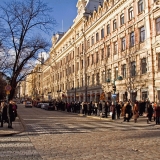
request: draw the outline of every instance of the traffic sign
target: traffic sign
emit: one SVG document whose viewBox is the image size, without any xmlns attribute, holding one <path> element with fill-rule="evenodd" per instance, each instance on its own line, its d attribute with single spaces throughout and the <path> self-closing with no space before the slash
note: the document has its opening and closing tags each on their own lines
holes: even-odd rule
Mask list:
<svg viewBox="0 0 160 160">
<path fill-rule="evenodd" d="M 112 94 L 113 99 L 115 96 L 116 98 L 116 94 Z"/>
<path fill-rule="evenodd" d="M 10 91 L 12 89 L 10 85 L 6 85 L 5 88 L 6 91 Z"/>
</svg>

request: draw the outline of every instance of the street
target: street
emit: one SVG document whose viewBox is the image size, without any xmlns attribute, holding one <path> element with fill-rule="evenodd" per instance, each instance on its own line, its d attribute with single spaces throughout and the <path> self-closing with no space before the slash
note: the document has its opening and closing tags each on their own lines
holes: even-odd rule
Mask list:
<svg viewBox="0 0 160 160">
<path fill-rule="evenodd" d="M 128 122 L 123 123 L 122 120 L 118 122 L 114 121 L 113 122 L 102 119 L 97 119 L 85 117 L 80 116 L 76 114 L 58 111 L 48 111 L 38 108 L 26 108 L 22 105 L 18 105 L 18 112 L 25 126 L 26 131 L 20 134 L 10 137 L 0 137 L 0 160 L 3 159 L 8 160 L 12 159 L 17 160 L 25 159 L 30 160 L 41 160 L 39 159 L 48 160 L 114 160 L 112 159 L 121 160 L 144 160 L 149 159 L 159 160 L 160 158 L 159 150 L 160 146 L 160 129 L 153 125 L 141 124 L 135 124 L 132 122 Z"/>
</svg>

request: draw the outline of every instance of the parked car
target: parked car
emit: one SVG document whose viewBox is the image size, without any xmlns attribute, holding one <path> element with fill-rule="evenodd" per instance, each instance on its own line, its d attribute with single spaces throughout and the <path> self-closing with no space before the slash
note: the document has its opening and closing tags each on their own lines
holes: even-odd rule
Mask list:
<svg viewBox="0 0 160 160">
<path fill-rule="evenodd" d="M 54 103 L 50 102 L 48 103 L 46 103 L 46 105 L 44 107 L 45 110 L 55 110 L 55 108 Z"/>
<path fill-rule="evenodd" d="M 25 108 L 32 108 L 32 103 L 30 101 L 26 101 L 25 104 Z"/>
<path fill-rule="evenodd" d="M 45 106 L 50 104 L 48 103 L 42 103 L 41 105 L 41 109 L 45 109 Z"/>
<path fill-rule="evenodd" d="M 35 106 L 38 108 L 41 108 L 41 105 L 44 103 L 39 103 Z"/>
</svg>

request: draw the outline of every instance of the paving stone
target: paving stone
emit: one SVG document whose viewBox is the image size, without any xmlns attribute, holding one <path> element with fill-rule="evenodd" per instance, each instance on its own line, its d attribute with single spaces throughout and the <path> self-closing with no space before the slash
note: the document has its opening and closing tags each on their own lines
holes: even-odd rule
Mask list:
<svg viewBox="0 0 160 160">
<path fill-rule="evenodd" d="M 98 160 L 143 160 L 150 159 L 159 160 L 160 158 L 159 150 L 160 146 L 160 130 L 153 127 L 155 126 L 149 126 L 145 123 L 141 122 L 138 122 L 142 124 L 135 125 L 131 122 L 132 123 L 121 123 L 111 122 L 103 120 L 93 119 L 85 117 L 78 117 L 78 115 L 68 114 L 61 112 L 54 111 L 49 112 L 36 108 L 28 109 L 17 107 L 19 108 L 19 112 L 26 126 L 26 132 L 14 136 L 8 137 L 0 137 L 0 160 L 19 160 L 23 159 L 30 160 L 42 160 Z"/>
</svg>

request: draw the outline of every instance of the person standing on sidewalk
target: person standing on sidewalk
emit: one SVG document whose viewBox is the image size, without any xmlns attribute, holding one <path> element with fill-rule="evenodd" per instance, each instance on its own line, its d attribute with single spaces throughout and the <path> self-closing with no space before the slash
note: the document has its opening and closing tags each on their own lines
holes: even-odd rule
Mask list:
<svg viewBox="0 0 160 160">
<path fill-rule="evenodd" d="M 111 108 L 112 116 L 112 120 L 116 119 L 115 118 L 115 106 L 113 102 L 112 103 Z"/>
<path fill-rule="evenodd" d="M 121 105 L 119 101 L 117 101 L 116 106 L 117 119 L 120 119 L 121 109 Z"/>
<path fill-rule="evenodd" d="M 13 101 L 10 101 L 9 103 L 8 110 L 9 120 L 8 124 L 8 128 L 14 129 L 12 127 L 12 122 L 15 121 L 15 117 L 13 109 Z"/>
<path fill-rule="evenodd" d="M 88 115 L 91 115 L 92 109 L 92 100 L 91 102 L 87 104 Z"/>
<path fill-rule="evenodd" d="M 156 125 L 159 124 L 160 124 L 160 106 L 156 106 L 155 109 L 155 117 Z"/>
<path fill-rule="evenodd" d="M 108 115 L 108 110 L 110 106 L 108 100 L 105 104 L 105 116 L 107 119 Z"/>
<path fill-rule="evenodd" d="M 95 116 L 97 116 L 97 112 L 98 106 L 97 102 L 94 103 L 95 112 Z"/>
<path fill-rule="evenodd" d="M 84 102 L 82 100 L 81 105 L 81 113 L 84 114 Z"/>
<path fill-rule="evenodd" d="M 14 102 L 12 102 L 12 108 L 16 119 L 17 115 L 17 104 Z"/>
<path fill-rule="evenodd" d="M 150 104 L 147 110 L 147 122 L 148 124 L 150 120 L 151 123 L 153 114 L 153 109 L 152 104 Z"/>
<path fill-rule="evenodd" d="M 3 110 L 2 105 L 2 101 L 0 104 L 0 122 L 2 122 L 3 124 L 2 117 L 2 112 Z M 1 126 L 2 128 L 2 125 Z"/>
<path fill-rule="evenodd" d="M 127 104 L 125 110 L 125 117 L 127 121 L 128 122 L 129 122 L 132 116 L 132 107 L 130 103 L 131 102 L 127 102 Z"/>
<path fill-rule="evenodd" d="M 135 102 L 133 109 L 133 115 L 134 121 L 136 124 L 137 121 L 138 116 L 139 118 L 138 107 L 138 106 Z"/>
<path fill-rule="evenodd" d="M 3 123 L 6 122 L 8 122 L 7 111 L 7 104 L 5 102 L 1 102 L 1 112 L 0 110 L 1 114 L 1 127 L 3 127 Z"/>
<path fill-rule="evenodd" d="M 84 108 L 84 114 L 87 115 L 87 102 L 84 102 L 83 106 Z"/>
<path fill-rule="evenodd" d="M 97 114 L 99 117 L 102 111 L 102 105 L 100 101 L 98 104 L 98 112 Z"/>
</svg>

